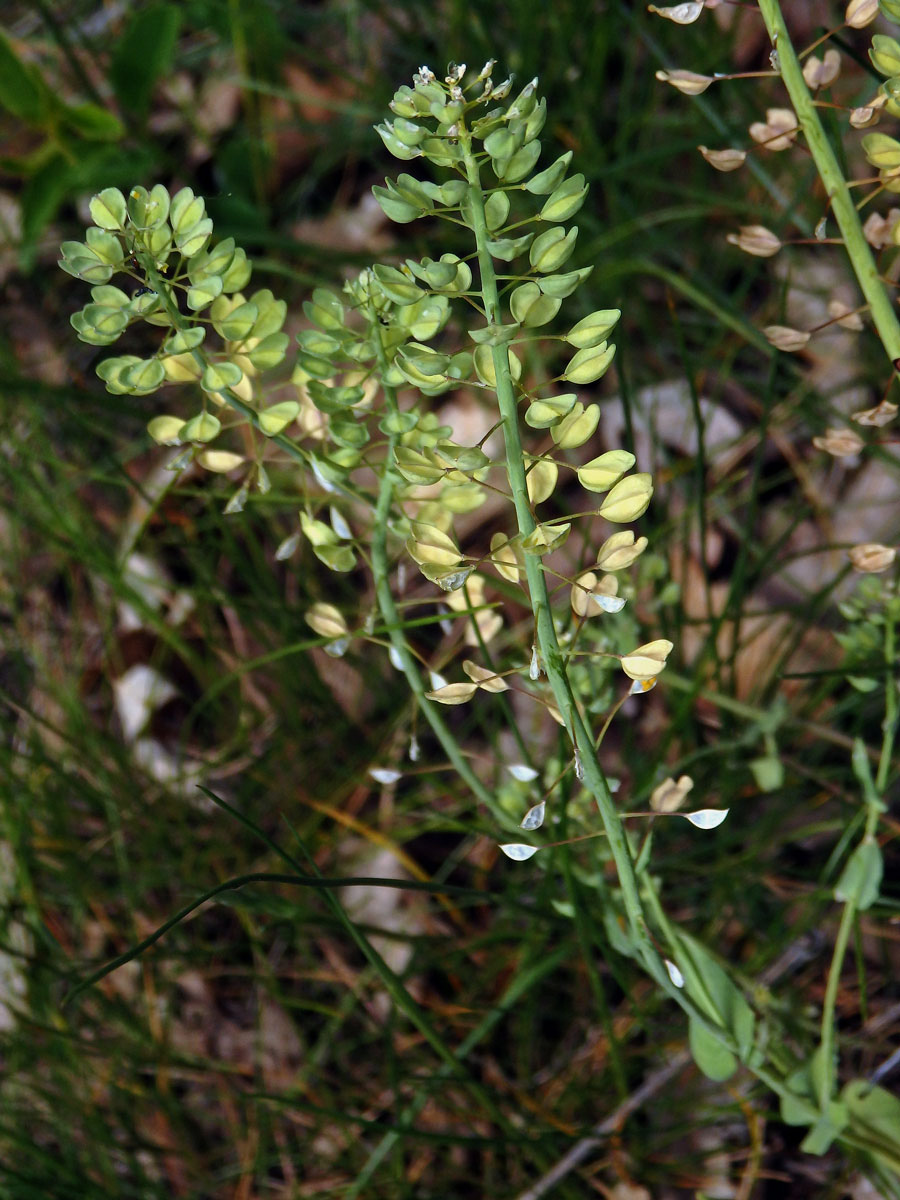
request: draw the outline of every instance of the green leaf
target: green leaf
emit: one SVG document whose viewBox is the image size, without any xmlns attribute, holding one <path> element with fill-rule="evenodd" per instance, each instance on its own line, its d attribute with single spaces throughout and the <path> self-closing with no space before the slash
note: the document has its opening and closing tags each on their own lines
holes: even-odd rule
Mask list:
<svg viewBox="0 0 900 1200">
<path fill-rule="evenodd" d="M 86 102 L 64 109 L 62 116 L 63 122 L 68 128 L 88 141 L 107 142 L 117 142 L 125 136 L 126 128 L 114 113 L 93 103 Z"/>
<path fill-rule="evenodd" d="M 132 13 L 124 32 L 113 52 L 109 68 L 109 77 L 122 108 L 142 119 L 149 111 L 152 93 L 157 80 L 171 71 L 180 22 L 179 6 L 168 3 L 156 3 Z"/>
<path fill-rule="evenodd" d="M 828 1106 L 827 1112 L 821 1115 L 812 1126 L 801 1144 L 801 1150 L 805 1153 L 815 1155 L 823 1155 L 828 1151 L 836 1137 L 840 1135 L 847 1125 L 849 1120 L 849 1114 L 846 1105 L 838 1101 L 831 1101 Z"/>
<path fill-rule="evenodd" d="M 742 1061 L 747 1061 L 753 1046 L 755 1018 L 752 1010 L 742 994 L 721 966 L 703 946 L 688 934 L 679 931 L 677 935 L 678 952 L 675 959 L 685 981 L 685 991 L 711 1021 L 729 1034 Z"/>
<path fill-rule="evenodd" d="M 573 155 L 573 151 L 567 151 L 551 165 L 523 185 L 525 190 L 536 195 L 549 195 L 557 188 L 564 178 Z"/>
<path fill-rule="evenodd" d="M 849 1118 L 849 1131 L 859 1141 L 889 1169 L 896 1174 L 900 1174 L 900 1098 L 882 1088 L 870 1085 L 867 1081 L 856 1079 L 847 1083 L 841 1093 L 841 1100 L 846 1107 Z"/>
<path fill-rule="evenodd" d="M 738 1060 L 729 1048 L 721 1043 L 702 1021 L 693 1017 L 689 1017 L 689 1044 L 692 1056 L 698 1068 L 707 1078 L 719 1082 L 729 1079 L 737 1070 Z"/>
<path fill-rule="evenodd" d="M 0 32 L 0 104 L 13 116 L 29 124 L 39 124 L 44 113 L 46 89 L 39 75 L 20 61 L 6 35 Z"/>
<path fill-rule="evenodd" d="M 883 861 L 880 846 L 873 836 L 867 835 L 855 849 L 846 863 L 834 890 L 835 900 L 846 903 L 853 903 L 858 910 L 864 911 L 872 906 L 879 897 L 883 871 Z"/>
</svg>

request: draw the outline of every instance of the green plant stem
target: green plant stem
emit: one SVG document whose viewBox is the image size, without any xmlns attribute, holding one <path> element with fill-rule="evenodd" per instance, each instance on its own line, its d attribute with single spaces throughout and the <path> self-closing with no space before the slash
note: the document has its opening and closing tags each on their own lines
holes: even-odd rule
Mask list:
<svg viewBox="0 0 900 1200">
<path fill-rule="evenodd" d="M 456 740 L 432 701 L 428 700 L 420 671 L 403 635 L 402 624 L 390 586 L 387 529 L 394 496 L 396 477 L 394 462 L 397 434 L 389 434 L 386 465 L 380 481 L 370 545 L 371 564 L 379 609 L 397 658 L 421 711 L 454 768 L 476 796 L 491 812 L 495 819 L 505 819 L 492 793 L 477 776 L 462 753 Z M 388 368 L 377 317 L 373 311 L 370 316 L 373 341 L 387 407 L 392 412 L 397 411 L 396 391 L 384 383 Z"/>
<path fill-rule="evenodd" d="M 857 770 L 857 777 L 861 782 L 866 803 L 866 816 L 863 841 L 875 839 L 880 815 L 885 809 L 883 798 L 888 782 L 897 723 L 898 707 L 896 682 L 894 674 L 895 640 L 895 625 L 891 613 L 886 617 L 884 649 L 886 666 L 885 717 L 882 726 L 882 744 L 876 777 L 873 782 L 866 760 L 862 763 L 863 771 Z M 856 901 L 852 897 L 845 902 L 829 970 L 821 1017 L 820 1052 L 822 1067 L 819 1099 L 820 1111 L 824 1113 L 835 1084 L 834 1050 L 835 1016 L 837 995 L 845 957 L 856 919 L 858 909 Z"/>
<path fill-rule="evenodd" d="M 784 20 L 778 0 L 758 0 L 759 8 L 777 56 L 779 70 L 818 172 L 824 185 L 848 255 L 859 285 L 868 305 L 875 327 L 891 363 L 900 357 L 900 326 L 892 302 L 885 289 L 869 246 L 864 237 L 858 213 L 834 152 L 827 138 L 811 96 Z"/>
<path fill-rule="evenodd" d="M 898 722 L 898 696 L 897 679 L 895 674 L 896 636 L 892 607 L 886 614 L 884 651 L 886 668 L 885 683 L 885 715 L 883 723 L 883 740 L 875 782 L 877 794 L 881 797 L 887 789 Z"/>
<path fill-rule="evenodd" d="M 558 708 L 580 759 L 584 782 L 595 799 L 617 868 L 627 918 L 639 957 L 653 977 L 669 992 L 672 987 L 663 963 L 650 937 L 630 848 L 611 793 L 596 754 L 594 742 L 575 701 L 556 634 L 542 563 L 536 555 L 525 555 L 525 569 L 539 653 Z M 529 500 L 516 401 L 506 344 L 491 347 L 497 397 L 504 435 L 507 475 L 514 503 L 519 532 L 524 538 L 536 527 Z M 483 305 L 489 325 L 501 325 L 502 319 L 496 275 L 490 251 L 479 166 L 466 129 L 459 128 L 469 190 L 469 212 L 476 241 Z"/>
</svg>

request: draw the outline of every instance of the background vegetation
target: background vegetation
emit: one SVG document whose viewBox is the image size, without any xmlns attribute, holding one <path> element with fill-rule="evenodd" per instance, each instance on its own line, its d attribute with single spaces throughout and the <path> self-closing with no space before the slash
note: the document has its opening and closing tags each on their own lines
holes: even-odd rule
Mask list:
<svg viewBox="0 0 900 1200">
<path fill-rule="evenodd" d="M 60 240 L 81 236 L 92 191 L 158 181 L 205 194 L 218 236 L 234 236 L 255 260 L 255 282 L 288 300 L 295 333 L 308 292 L 377 259 L 434 253 L 427 223 L 390 227 L 369 192 L 393 167 L 373 130 L 394 90 L 422 63 L 499 61 L 522 81 L 538 74 L 551 116 L 545 143 L 570 150 L 592 186 L 574 265 L 596 264 L 580 304 L 623 309 L 616 369 L 597 387 L 607 399 L 599 446 L 628 444 L 656 480 L 637 610 L 641 630 L 677 644 L 659 688 L 618 719 L 603 756 L 635 808 L 666 775 L 690 774 L 702 806 L 731 808 L 726 825 L 704 837 L 661 822 L 654 855 L 669 912 L 737 966 L 758 1008 L 772 1007 L 796 1051 L 815 1030 L 837 919 L 832 887 L 862 819 L 849 748 L 857 736 L 878 756 L 884 675 L 877 634 L 857 620 L 848 650 L 849 544 L 894 538 L 898 464 L 889 437 L 853 460 L 827 458 L 810 444 L 829 425 L 882 399 L 886 374 L 877 343 L 839 329 L 798 356 L 778 355 L 758 330 L 769 323 L 813 325 L 830 298 L 856 303 L 839 251 L 749 259 L 724 239 L 743 224 L 809 237 L 824 208 L 807 161 L 757 152 L 737 177 L 712 173 L 695 147 L 747 145 L 747 126 L 781 98 L 770 81 L 732 81 L 689 101 L 653 78 L 662 65 L 712 71 L 765 66 L 768 43 L 756 14 L 727 4 L 688 29 L 662 24 L 629 3 L 477 5 L 440 0 L 427 8 L 369 2 L 87 5 L 73 0 L 63 21 L 52 4 L 6 6 L 8 49 L 33 72 L 35 105 L 0 85 L 0 393 L 2 397 L 0 901 L 0 1184 L 9 1197 L 511 1197 L 528 1194 L 585 1134 L 637 1096 L 552 1191 L 557 1197 L 866 1197 L 896 1194 L 897 1180 L 869 1181 L 846 1155 L 804 1156 L 769 1095 L 747 1075 L 714 1086 L 689 1065 L 684 1019 L 611 946 L 588 859 L 563 846 L 545 872 L 497 858 L 498 826 L 442 764 L 421 728 L 422 764 L 384 785 L 368 769 L 405 758 L 414 715 L 403 678 L 367 649 L 330 659 L 301 617 L 315 600 L 366 604 L 356 577 L 338 584 L 307 549 L 280 563 L 274 551 L 296 526 L 291 471 L 273 471 L 273 489 L 227 517 L 228 481 L 194 472 L 176 480 L 145 433 L 155 400 L 108 395 L 94 375 L 95 349 L 77 341 L 67 321 L 85 295 L 54 267 Z M 887 815 L 883 899 L 858 920 L 837 1003 L 846 1076 L 889 1069 L 899 1015 L 895 822 Z M 409 887 L 295 888 L 256 884 L 218 897 L 63 1011 L 60 1001 L 75 982 L 135 944 L 197 896 L 234 876 L 286 869 L 275 847 L 326 876 L 446 882 L 445 898 Z M 465 708 L 458 726 L 468 745 L 506 762 L 521 756 L 489 708 Z M 813 37 L 835 14 L 831 5 L 784 4 L 789 24 Z M 841 96 L 875 89 L 851 30 Z M 559 752 L 546 728 L 517 713 L 523 740 L 539 760 Z M 506 774 L 497 794 L 512 809 L 524 794 Z M 478 413 L 462 395 L 450 419 L 477 425 Z M 879 685 L 854 689 L 847 672 Z"/>
</svg>

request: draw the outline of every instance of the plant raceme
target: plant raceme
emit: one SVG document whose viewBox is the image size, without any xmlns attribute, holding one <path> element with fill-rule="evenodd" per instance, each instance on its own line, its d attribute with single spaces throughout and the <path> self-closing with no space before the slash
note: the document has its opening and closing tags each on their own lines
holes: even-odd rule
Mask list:
<svg viewBox="0 0 900 1200">
<path fill-rule="evenodd" d="M 570 173 L 571 152 L 539 165 L 546 108 L 533 81 L 513 95 L 511 79 L 493 83 L 493 60 L 475 75 L 454 64 L 442 80 L 424 66 L 395 94 L 379 133 L 388 151 L 405 162 L 426 162 L 437 181 L 402 173 L 374 191 L 387 217 L 402 224 L 424 218 L 452 223 L 457 253 L 370 267 L 336 291 L 319 287 L 303 307 L 307 322 L 288 378 L 263 379 L 286 360 L 285 306 L 266 289 L 250 291 L 251 263 L 230 238 L 215 245 L 203 201 L 188 189 L 106 189 L 91 200 L 92 227 L 82 242 L 62 245 L 62 269 L 92 285 L 91 300 L 71 321 L 82 341 L 106 348 L 140 322 L 158 328 L 158 342 L 151 354 L 105 357 L 96 370 L 113 394 L 145 395 L 167 385 L 184 385 L 196 408 L 186 418 L 162 413 L 149 423 L 154 440 L 177 448 L 170 466 L 226 473 L 238 484 L 225 511 L 239 512 L 253 488 L 266 492 L 275 451 L 302 464 L 300 525 L 275 554 L 286 559 L 302 541 L 334 573 L 372 570 L 375 609 L 351 621 L 336 603 L 316 603 L 305 617 L 331 654 L 344 654 L 352 643 L 385 643 L 450 763 L 498 821 L 509 824 L 508 807 L 476 771 L 441 712 L 469 701 L 502 704 L 512 683 L 564 727 L 568 749 L 545 775 L 525 763 L 509 765 L 526 834 L 539 832 L 548 809 L 573 792 L 592 798 L 605 836 L 593 846 L 616 867 L 617 887 L 595 872 L 609 944 L 637 961 L 688 1014 L 694 1059 L 711 1078 L 724 1079 L 745 1063 L 811 1124 L 833 1117 L 812 1076 L 780 1054 L 770 1066 L 766 1048 L 772 1039 L 737 986 L 713 955 L 668 920 L 643 853 L 638 861 L 596 753 L 609 722 L 625 701 L 652 688 L 674 646 L 665 637 L 643 642 L 626 602 L 633 588 L 623 573 L 639 561 L 648 540 L 625 527 L 645 513 L 654 488 L 629 451 L 614 447 L 580 463 L 571 458 L 595 437 L 601 410 L 581 389 L 599 381 L 613 362 L 617 308 L 593 311 L 559 335 L 547 331 L 591 270 L 573 265 L 579 230 L 570 224 L 588 195 L 584 176 Z M 444 677 L 451 660 L 429 661 L 410 644 L 398 605 L 407 558 L 424 578 L 439 619 L 460 619 L 466 656 L 452 679 Z M 483 438 L 459 441 L 440 414 L 439 398 L 462 387 L 485 397 L 490 413 Z M 684 816 L 697 831 L 713 831 L 725 817 L 724 809 L 677 813 L 692 785 L 687 776 L 659 787 L 650 800 L 653 817 Z M 467 544 L 468 516 L 491 494 L 509 500 L 509 521 L 484 544 Z M 539 389 L 530 384 L 526 361 L 554 345 L 564 353 L 561 370 Z M 543 515 L 562 486 L 588 501 L 580 512 Z M 573 570 L 558 553 L 576 530 L 592 548 Z M 513 638 L 504 615 L 517 604 L 529 614 L 526 644 Z M 542 846 L 514 842 L 501 847 L 512 860 L 529 860 Z M 395 768 L 376 767 L 374 778 L 398 779 Z M 557 602 L 558 583 L 566 584 L 567 602 Z"/>
</svg>

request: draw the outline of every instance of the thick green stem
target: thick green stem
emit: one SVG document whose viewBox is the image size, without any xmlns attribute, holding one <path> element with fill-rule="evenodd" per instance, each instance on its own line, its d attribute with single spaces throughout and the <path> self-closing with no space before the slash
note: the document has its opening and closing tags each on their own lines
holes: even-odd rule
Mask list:
<svg viewBox="0 0 900 1200">
<path fill-rule="evenodd" d="M 778 0 L 757 0 L 777 57 L 777 65 L 808 146 L 826 191 L 856 277 L 885 350 L 892 363 L 900 357 L 900 325 L 891 300 L 881 280 L 848 186 L 825 132 L 805 80 L 785 23 Z"/>
<path fill-rule="evenodd" d="M 611 793 L 596 754 L 594 740 L 581 715 L 570 684 L 555 629 L 543 567 L 537 555 L 525 555 L 525 568 L 539 653 L 557 705 L 576 750 L 585 784 L 595 799 L 616 866 L 628 921 L 638 954 L 649 972 L 669 991 L 672 987 L 663 963 L 650 937 L 630 848 Z M 496 390 L 505 443 L 506 467 L 520 534 L 525 537 L 536 527 L 528 495 L 517 405 L 506 344 L 491 348 Z M 479 166 L 466 131 L 459 131 L 469 187 L 469 213 L 476 242 L 484 309 L 489 325 L 503 324 L 496 275 L 488 244 L 490 236 L 486 222 Z"/>
</svg>

